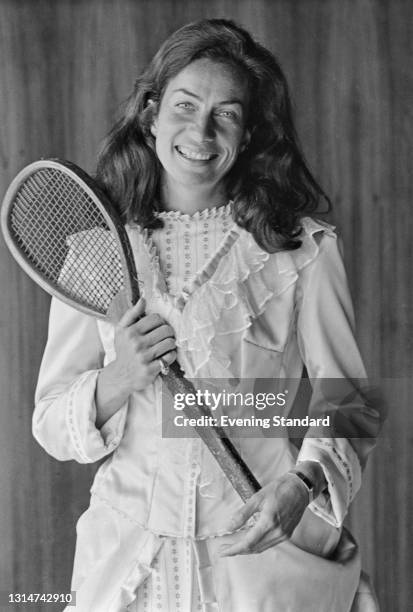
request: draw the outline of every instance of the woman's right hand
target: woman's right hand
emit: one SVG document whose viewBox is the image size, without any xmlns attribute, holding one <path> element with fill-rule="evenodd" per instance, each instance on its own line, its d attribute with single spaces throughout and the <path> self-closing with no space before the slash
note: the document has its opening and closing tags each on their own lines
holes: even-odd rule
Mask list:
<svg viewBox="0 0 413 612">
<path fill-rule="evenodd" d="M 142 297 L 133 307 L 127 310 L 115 328 L 115 336 L 114 341 L 116 354 L 116 358 L 100 371 L 97 380 L 95 397 L 96 401 L 96 425 L 99 429 L 110 417 L 118 411 L 132 393 L 143 389 L 152 383 L 161 370 L 160 356 L 167 365 L 171 365 L 176 358 L 176 347 L 173 329 L 157 314 L 144 315 L 145 303 Z"/>
<path fill-rule="evenodd" d="M 113 364 L 113 372 L 121 386 L 131 392 L 140 391 L 152 383 L 161 370 L 160 357 L 168 366 L 176 360 L 176 346 L 173 328 L 169 325 L 157 314 L 144 315 L 145 302 L 142 297 L 134 306 L 127 310 L 115 328 L 115 337 L 114 341 L 116 354 L 116 358 Z"/>
</svg>

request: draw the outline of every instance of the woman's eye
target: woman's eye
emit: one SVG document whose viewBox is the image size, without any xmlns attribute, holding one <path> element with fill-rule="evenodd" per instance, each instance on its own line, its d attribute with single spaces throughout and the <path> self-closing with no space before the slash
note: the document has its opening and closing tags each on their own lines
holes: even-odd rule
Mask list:
<svg viewBox="0 0 413 612">
<path fill-rule="evenodd" d="M 218 116 L 225 118 L 223 119 L 227 119 L 236 120 L 237 118 L 237 116 L 235 112 L 230 110 L 221 110 L 219 111 L 218 112 Z"/>
<path fill-rule="evenodd" d="M 193 108 L 193 104 L 189 102 L 181 102 L 176 105 L 176 106 L 185 110 L 190 110 Z"/>
</svg>

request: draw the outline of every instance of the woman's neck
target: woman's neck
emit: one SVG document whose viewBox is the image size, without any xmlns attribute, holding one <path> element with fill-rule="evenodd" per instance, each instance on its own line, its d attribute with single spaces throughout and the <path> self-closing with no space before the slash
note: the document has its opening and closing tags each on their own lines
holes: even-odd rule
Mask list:
<svg viewBox="0 0 413 612">
<path fill-rule="evenodd" d="M 210 187 L 204 188 L 197 186 L 187 186 L 183 185 L 175 186 L 164 184 L 161 189 L 162 199 L 162 204 L 165 211 L 177 211 L 190 215 L 208 208 L 219 207 L 227 203 L 228 198 L 223 186 Z"/>
</svg>

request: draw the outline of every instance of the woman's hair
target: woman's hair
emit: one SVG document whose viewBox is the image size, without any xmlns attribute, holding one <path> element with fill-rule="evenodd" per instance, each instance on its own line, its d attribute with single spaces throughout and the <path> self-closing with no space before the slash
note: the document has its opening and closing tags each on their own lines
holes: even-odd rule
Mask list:
<svg viewBox="0 0 413 612">
<path fill-rule="evenodd" d="M 236 67 L 247 80 L 249 103 L 246 126 L 251 135 L 248 146 L 238 157 L 226 178 L 228 196 L 234 200 L 233 213 L 236 223 L 251 233 L 259 245 L 267 250 L 292 249 L 300 247 L 298 218 L 317 210 L 320 200 L 324 199 L 329 210 L 330 201 L 310 172 L 300 149 L 293 123 L 291 106 L 286 79 L 274 55 L 252 39 L 249 33 L 231 21 L 222 19 L 210 19 L 188 24 L 175 32 L 165 41 L 147 68 L 137 80 L 133 91 L 127 100 L 123 115 L 109 134 L 99 157 L 96 178 L 119 211 L 126 222 L 136 221 L 144 227 L 153 228 L 163 225 L 155 213 L 160 210 L 160 188 L 161 166 L 156 154 L 154 137 L 150 131 L 155 111 L 170 80 L 193 61 L 203 58 Z"/>
</svg>

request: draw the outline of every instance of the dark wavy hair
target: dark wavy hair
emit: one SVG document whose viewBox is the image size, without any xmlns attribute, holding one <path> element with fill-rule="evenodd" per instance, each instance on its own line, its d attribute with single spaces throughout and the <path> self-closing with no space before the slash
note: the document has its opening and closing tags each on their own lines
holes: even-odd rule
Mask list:
<svg viewBox="0 0 413 612">
<path fill-rule="evenodd" d="M 309 170 L 299 146 L 292 118 L 291 104 L 286 79 L 274 55 L 252 38 L 248 32 L 229 20 L 208 19 L 186 25 L 175 32 L 165 41 L 147 68 L 136 81 L 133 91 L 127 100 L 123 114 L 108 136 L 98 159 L 96 178 L 113 203 L 120 211 L 125 222 L 136 222 L 147 228 L 160 227 L 162 223 L 155 213 L 160 210 L 160 188 L 161 166 L 155 152 L 155 142 L 150 130 L 157 104 L 152 104 L 149 100 L 160 103 L 168 82 L 193 61 L 203 58 L 236 67 L 247 80 L 250 101 L 246 126 L 252 136 L 248 146 L 238 157 L 226 178 L 228 196 L 234 200 L 233 215 L 236 223 L 251 233 L 259 245 L 267 251 L 300 247 L 298 218 L 317 211 L 322 199 L 330 210 L 330 201 Z"/>
</svg>

